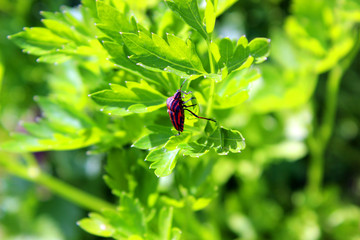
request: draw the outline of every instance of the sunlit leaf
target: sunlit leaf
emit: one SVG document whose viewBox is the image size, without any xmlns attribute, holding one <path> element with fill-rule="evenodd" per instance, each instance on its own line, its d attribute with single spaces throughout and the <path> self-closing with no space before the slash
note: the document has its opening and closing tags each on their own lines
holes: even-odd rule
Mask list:
<svg viewBox="0 0 360 240">
<path fill-rule="evenodd" d="M 179 147 L 184 150 L 182 154 L 187 155 L 194 157 L 199 157 L 206 153 L 211 149 L 213 149 L 220 155 L 226 155 L 230 152 L 234 153 L 238 153 L 245 148 L 245 140 L 239 131 L 217 126 L 216 124 L 208 122 L 205 129 L 205 133 L 206 135 L 195 142 L 180 144 Z"/>
<path fill-rule="evenodd" d="M 198 8 L 197 4 L 197 0 L 166 0 L 166 2 L 170 9 L 180 15 L 181 18 L 190 26 L 200 33 L 201 35 L 204 39 L 208 39 L 207 33 L 205 27 L 202 23 L 201 17 Z"/>
<path fill-rule="evenodd" d="M 219 67 L 221 68 L 225 65 L 226 67 L 229 63 L 229 60 L 232 58 L 233 54 L 233 45 L 230 39 L 228 38 L 222 38 L 219 44 L 219 48 L 221 59 L 220 57 L 219 63 Z"/>
<path fill-rule="evenodd" d="M 77 223 L 81 228 L 90 233 L 97 236 L 106 237 L 110 237 L 114 234 L 115 230 L 108 221 L 109 220 L 105 218 L 99 214 L 95 213 L 89 213 L 89 218 L 85 218 L 77 222 Z"/>
<path fill-rule="evenodd" d="M 117 210 L 112 210 L 108 209 L 103 211 L 101 215 L 92 213 L 89 218 L 85 218 L 79 221 L 78 223 L 80 227 L 89 232 L 96 235 L 106 237 L 113 237 L 117 239 L 123 238 L 132 239 L 143 239 L 147 228 L 145 220 L 145 216 L 142 208 L 138 200 L 132 198 L 128 195 L 123 192 L 120 196 L 120 206 Z"/>
<path fill-rule="evenodd" d="M 209 34 L 213 32 L 215 26 L 215 22 L 216 18 L 214 6 L 211 0 L 208 0 L 206 6 L 205 12 L 206 30 Z"/>
<path fill-rule="evenodd" d="M 166 97 L 154 89 L 149 86 L 144 80 L 139 83 L 133 82 L 127 82 L 125 87 L 121 85 L 115 84 L 111 84 L 111 89 L 107 90 L 103 90 L 90 95 L 91 98 L 100 105 L 121 108 L 124 114 L 128 112 L 133 113 L 146 112 L 150 112 L 155 110 L 165 105 Z M 116 113 L 121 114 L 121 111 Z"/>
<path fill-rule="evenodd" d="M 149 134 L 144 136 L 139 139 L 133 143 L 133 146 L 140 149 L 151 149 L 158 146 L 165 144 L 169 139 L 172 135 L 171 133 L 151 133 Z"/>
<path fill-rule="evenodd" d="M 260 78 L 260 73 L 254 68 L 252 69 L 245 69 L 241 71 L 234 72 L 231 76 L 222 81 L 216 84 L 216 89 L 215 101 L 214 107 L 221 109 L 231 108 L 241 104 L 249 98 L 250 83 Z"/>
<path fill-rule="evenodd" d="M 169 207 L 164 207 L 160 210 L 159 219 L 159 225 L 158 223 L 159 229 L 159 235 L 160 239 L 171 239 L 172 231 L 172 226 L 173 212 L 173 208 Z"/>
<path fill-rule="evenodd" d="M 260 63 L 266 60 L 270 52 L 270 40 L 265 38 L 256 38 L 250 42 L 248 46 L 249 46 L 250 53 L 254 58 L 256 63 Z"/>
<path fill-rule="evenodd" d="M 186 43 L 179 38 L 170 34 L 167 37 L 167 42 L 162 38 L 154 33 L 150 37 L 142 32 L 137 33 L 139 34 L 127 33 L 122 33 L 121 35 L 126 46 L 132 53 L 130 59 L 141 66 L 143 65 L 155 69 L 162 71 L 168 71 L 168 68 L 174 69 L 187 75 L 198 74 L 206 74 L 206 73 L 198 56 L 189 39 Z"/>
<path fill-rule="evenodd" d="M 155 169 L 155 174 L 159 177 L 163 177 L 167 176 L 171 174 L 176 164 L 176 158 L 178 153 L 180 149 L 176 149 L 171 151 L 166 149 L 167 148 L 159 148 L 161 149 L 156 149 L 151 151 L 147 156 L 145 160 L 153 163 L 150 166 L 151 169 Z"/>
<path fill-rule="evenodd" d="M 156 83 L 156 84 L 160 84 L 162 83 L 156 81 L 157 79 L 161 79 L 159 75 L 158 74 L 143 68 L 134 62 L 130 60 L 124 50 L 124 47 L 116 43 L 107 41 L 102 44 L 111 56 L 110 60 L 114 62 L 117 66 L 132 73 L 137 75 L 145 79 L 149 82 Z"/>
</svg>

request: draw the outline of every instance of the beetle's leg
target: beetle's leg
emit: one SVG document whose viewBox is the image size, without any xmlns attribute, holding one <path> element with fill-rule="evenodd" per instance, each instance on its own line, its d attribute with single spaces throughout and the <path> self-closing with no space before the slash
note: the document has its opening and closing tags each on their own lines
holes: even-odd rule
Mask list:
<svg viewBox="0 0 360 240">
<path fill-rule="evenodd" d="M 198 104 L 194 104 L 193 105 L 189 105 L 189 106 L 184 105 L 182 106 L 186 108 L 196 106 Z"/>
<path fill-rule="evenodd" d="M 185 92 L 181 90 L 181 93 L 186 94 L 191 94 L 192 92 L 193 91 Z"/>
<path fill-rule="evenodd" d="M 184 104 L 190 101 L 191 100 L 195 99 L 195 97 L 191 97 L 191 98 L 184 102 L 182 103 Z"/>
<path fill-rule="evenodd" d="M 184 110 L 186 110 L 192 114 L 194 116 L 201 119 L 209 120 L 215 122 L 217 122 L 215 120 L 208 118 L 197 116 L 196 114 L 189 110 L 185 108 Z"/>
</svg>

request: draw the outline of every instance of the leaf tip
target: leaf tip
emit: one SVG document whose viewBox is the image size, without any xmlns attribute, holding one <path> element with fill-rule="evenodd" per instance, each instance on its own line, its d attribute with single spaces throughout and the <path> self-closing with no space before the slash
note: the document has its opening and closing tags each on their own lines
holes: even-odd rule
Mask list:
<svg viewBox="0 0 360 240">
<path fill-rule="evenodd" d="M 111 115 L 111 112 L 109 112 L 108 115 Z"/>
<path fill-rule="evenodd" d="M 37 58 L 36 61 L 37 62 L 39 63 L 40 62 L 40 58 Z"/>
<path fill-rule="evenodd" d="M 91 97 L 91 94 L 88 94 L 88 97 Z"/>
<path fill-rule="evenodd" d="M 35 95 L 33 98 L 33 99 L 35 102 L 39 101 L 39 96 Z"/>
<path fill-rule="evenodd" d="M 109 86 L 113 85 L 111 84 L 113 83 L 109 83 Z"/>
<path fill-rule="evenodd" d="M 122 33 L 124 32 L 119 32 L 120 35 L 124 34 Z"/>
<path fill-rule="evenodd" d="M 135 147 L 135 145 L 133 144 L 129 147 Z"/>
<path fill-rule="evenodd" d="M 7 35 L 7 39 L 11 39 L 13 37 L 11 35 Z"/>
</svg>

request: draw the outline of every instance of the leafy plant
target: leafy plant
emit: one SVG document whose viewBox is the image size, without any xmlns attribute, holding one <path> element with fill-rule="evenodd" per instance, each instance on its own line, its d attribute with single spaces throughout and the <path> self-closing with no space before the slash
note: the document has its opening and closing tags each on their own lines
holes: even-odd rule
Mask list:
<svg viewBox="0 0 360 240">
<path fill-rule="evenodd" d="M 63 6 L 60 12 L 41 11 L 43 26 L 26 28 L 7 37 L 26 53 L 38 57 L 34 64 L 24 66 L 22 77 L 27 85 L 9 81 L 9 60 L 20 54 L 11 54 L 0 60 L 0 76 L 5 68 L 1 95 L 0 162 L 1 169 L 36 184 L 32 185 L 18 178 L 2 177 L 0 238 L 25 237 L 48 239 L 50 235 L 62 239 L 84 239 L 98 236 L 119 239 L 332 239 L 359 239 L 358 222 L 360 214 L 356 201 L 358 153 L 356 90 L 360 88 L 353 80 L 359 75 L 356 65 L 360 45 L 358 28 L 360 7 L 356 0 L 328 1 L 292 0 L 288 11 L 285 1 L 276 1 L 184 0 L 148 1 L 82 0 L 81 5 L 74 7 Z M 195 113 L 217 121 L 205 121 L 186 114 L 184 130 L 180 135 L 171 125 L 165 102 L 182 86 L 184 101 L 190 102 Z M 27 112 L 15 133 L 7 134 L 16 124 L 8 107 L 22 101 Z M 85 237 L 75 236 L 75 231 L 62 230 L 76 221 Z M 350 91 L 340 95 L 341 78 Z M 70 202 L 64 203 L 52 196 L 47 189 Z M 75 215 L 57 217 L 72 209 L 78 209 Z M 39 76 L 47 81 L 39 81 L 33 90 L 31 83 Z M 0 10 L 11 12 L 9 0 Z M 22 60 L 12 69 L 17 77 Z M 272 53 L 268 62 L 270 39 L 256 36 L 270 36 Z M 91 212 L 87 217 L 82 215 L 81 208 Z M 53 205 L 49 214 L 49 195 Z M 32 95 L 35 105 L 30 101 L 27 95 Z M 21 4 L 13 3 L 18 12 Z M 19 115 L 25 110 L 13 109 Z"/>
<path fill-rule="evenodd" d="M 180 83 L 187 79 L 184 89 L 193 91 L 202 109 L 207 101 L 206 116 L 217 118 L 214 109 L 219 108 L 225 109 L 239 105 L 248 98 L 249 83 L 259 77 L 250 67 L 254 64 L 263 62 L 269 54 L 269 39 L 257 38 L 249 42 L 245 36 L 234 42 L 228 38 L 219 39 L 213 34 L 216 18 L 217 2 L 207 1 L 205 9 L 199 8 L 196 0 L 180 1 L 167 1 L 162 8 L 163 20 L 150 26 L 137 20 L 126 2 L 84 0 L 80 6 L 72 9 L 66 7 L 61 13 L 42 12 L 44 27 L 25 28 L 22 32 L 9 36 L 24 52 L 38 56 L 37 62 L 51 63 L 76 75 L 65 74 L 64 78 L 55 79 L 50 83 L 51 91 L 48 97 L 35 97 L 43 115 L 34 123 L 23 123 L 26 133 L 14 133 L 12 139 L 1 144 L 1 150 L 17 152 L 33 152 L 55 150 L 67 150 L 89 147 L 89 154 L 108 153 L 106 183 L 120 199 L 120 204 L 116 209 L 104 203 L 102 207 L 90 206 L 99 213 L 91 213 L 89 218 L 79 221 L 79 226 L 94 235 L 117 238 L 179 239 L 181 231 L 172 225 L 173 205 L 154 208 L 153 198 L 159 195 L 156 190 L 158 180 L 149 176 L 150 188 L 146 190 L 140 185 L 139 171 L 146 175 L 145 163 L 126 161 L 129 143 L 138 150 L 131 150 L 139 160 L 146 159 L 159 178 L 172 174 L 178 161 L 184 161 L 185 157 L 179 156 L 200 157 L 212 150 L 219 155 L 241 152 L 245 147 L 245 140 L 239 131 L 221 126 L 221 118 L 215 123 L 204 123 L 188 117 L 185 122 L 185 132 L 176 137 L 166 112 L 166 99 L 179 89 Z M 150 227 L 153 223 L 154 213 L 158 218 L 158 226 L 168 226 L 154 231 Z M 24 171 L 21 176 L 43 183 L 37 176 L 27 176 Z M 171 21 L 182 18 L 177 28 L 171 28 Z M 19 164 L 9 169 L 25 169 L 30 166 Z M 194 202 L 197 210 L 208 204 Z M 143 12 L 138 19 L 146 18 Z M 51 181 L 47 186 L 54 189 Z M 66 198 L 74 198 L 62 193 Z M 189 34 L 190 27 L 194 31 Z M 195 198 L 203 199 L 201 195 Z"/>
</svg>

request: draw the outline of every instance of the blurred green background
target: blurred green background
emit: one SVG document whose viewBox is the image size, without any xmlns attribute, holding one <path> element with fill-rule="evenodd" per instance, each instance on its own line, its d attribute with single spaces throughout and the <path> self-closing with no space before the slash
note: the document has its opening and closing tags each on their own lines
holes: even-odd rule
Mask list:
<svg viewBox="0 0 360 240">
<path fill-rule="evenodd" d="M 235 39 L 245 34 L 247 38 L 266 37 L 272 39 L 272 50 L 268 61 L 259 67 L 263 77 L 253 83 L 249 100 L 234 110 L 217 110 L 216 114 L 223 116 L 223 125 L 241 130 L 246 139 L 247 147 L 242 154 L 218 157 L 211 172 L 212 181 L 218 186 L 218 194 L 199 216 L 224 239 L 350 239 L 360 239 L 360 139 L 359 135 L 360 119 L 360 66 L 359 43 L 360 1 L 274 0 L 240 0 L 216 20 L 216 33 L 220 36 Z M 59 71 L 57 66 L 36 62 L 36 57 L 24 53 L 6 36 L 19 32 L 26 26 L 41 26 L 39 11 L 58 11 L 62 5 L 76 6 L 80 1 L 24 0 L 0 0 L 0 136 L 1 140 L 10 139 L 11 132 L 22 131 L 20 121 L 33 121 L 41 114 L 33 99 L 34 95 L 45 96 L 49 94 L 48 79 Z M 55 195 L 45 188 L 9 174 L 0 167 L 0 239 L 100 239 L 87 234 L 76 225 L 76 221 L 86 216 L 87 211 Z M 37 158 L 48 173 L 99 197 L 112 201 L 113 197 L 103 181 L 103 156 L 87 156 L 84 150 L 35 153 Z M 18 155 L 1 152 L 0 158 L 10 161 L 17 159 Z"/>
</svg>

